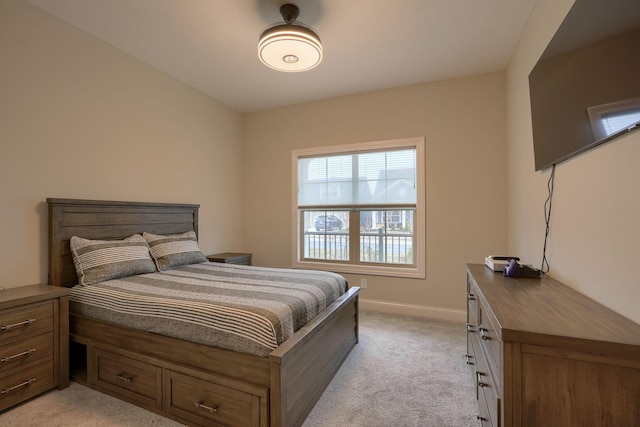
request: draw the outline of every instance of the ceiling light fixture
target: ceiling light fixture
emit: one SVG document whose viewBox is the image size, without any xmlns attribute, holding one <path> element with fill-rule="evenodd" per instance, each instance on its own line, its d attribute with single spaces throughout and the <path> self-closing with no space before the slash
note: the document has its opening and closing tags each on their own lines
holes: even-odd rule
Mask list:
<svg viewBox="0 0 640 427">
<path fill-rule="evenodd" d="M 299 14 L 298 6 L 291 4 L 285 4 L 280 7 L 280 12 L 285 22 L 284 24 L 276 24 L 265 29 L 259 38 L 258 49 L 259 58 L 264 64 L 273 69 L 286 72 L 298 72 L 310 70 L 318 65 L 322 61 L 323 51 L 320 39 L 314 31 L 300 23 L 295 22 Z"/>
</svg>

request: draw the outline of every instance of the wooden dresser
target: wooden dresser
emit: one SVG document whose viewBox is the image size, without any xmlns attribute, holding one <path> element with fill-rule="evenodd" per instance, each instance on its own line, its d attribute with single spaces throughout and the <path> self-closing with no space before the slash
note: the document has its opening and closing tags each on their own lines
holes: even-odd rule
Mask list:
<svg viewBox="0 0 640 427">
<path fill-rule="evenodd" d="M 62 389 L 69 385 L 69 374 L 68 289 L 44 285 L 36 285 L 8 289 L 0 291 L 0 411 L 55 387 Z"/>
<path fill-rule="evenodd" d="M 476 386 L 479 409 L 478 422 L 484 426 L 563 426 L 640 426 L 640 326 L 546 275 L 541 279 L 521 279 L 504 277 L 502 273 L 495 273 L 482 264 L 468 264 L 467 269 L 467 360 Z"/>
</svg>

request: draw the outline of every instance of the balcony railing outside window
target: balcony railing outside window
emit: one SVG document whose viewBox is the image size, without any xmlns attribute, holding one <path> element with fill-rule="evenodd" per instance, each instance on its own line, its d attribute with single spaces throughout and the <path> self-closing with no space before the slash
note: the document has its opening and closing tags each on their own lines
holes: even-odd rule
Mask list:
<svg viewBox="0 0 640 427">
<path fill-rule="evenodd" d="M 356 212 L 342 211 L 304 211 L 305 224 L 302 243 L 304 258 L 311 260 L 325 260 L 349 262 L 350 258 L 350 238 L 359 239 L 358 251 L 360 263 L 407 265 L 414 265 L 413 210 L 377 210 Z M 350 237 L 348 226 L 350 214 L 357 215 L 356 222 L 360 222 L 360 232 Z"/>
</svg>

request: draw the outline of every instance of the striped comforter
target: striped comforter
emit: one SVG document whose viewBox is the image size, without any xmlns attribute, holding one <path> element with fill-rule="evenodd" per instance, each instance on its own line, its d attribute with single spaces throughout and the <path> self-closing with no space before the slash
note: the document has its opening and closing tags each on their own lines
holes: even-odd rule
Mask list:
<svg viewBox="0 0 640 427">
<path fill-rule="evenodd" d="M 72 313 L 172 337 L 260 356 L 266 356 L 345 292 L 346 280 L 340 275 L 331 272 L 279 269 L 206 262 L 180 267 L 173 270 L 152 273 L 111 280 L 87 286 L 77 285 L 70 290 L 70 308 Z"/>
</svg>

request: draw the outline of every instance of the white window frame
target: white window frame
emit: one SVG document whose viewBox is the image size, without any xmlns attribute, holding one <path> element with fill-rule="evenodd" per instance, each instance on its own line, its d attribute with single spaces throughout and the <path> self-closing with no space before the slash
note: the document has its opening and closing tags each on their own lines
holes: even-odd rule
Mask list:
<svg viewBox="0 0 640 427">
<path fill-rule="evenodd" d="M 426 213 L 425 142 L 423 137 L 362 143 L 293 150 L 291 156 L 292 171 L 291 202 L 292 236 L 292 268 L 314 269 L 332 271 L 343 273 L 413 278 L 426 278 Z M 298 206 L 298 160 L 303 157 L 383 150 L 401 149 L 402 148 L 416 148 L 416 187 L 417 194 L 414 230 L 415 241 L 414 256 L 415 266 L 396 266 L 389 264 L 379 265 L 346 263 L 316 260 L 301 260 L 300 234 L 302 230 Z"/>
</svg>

